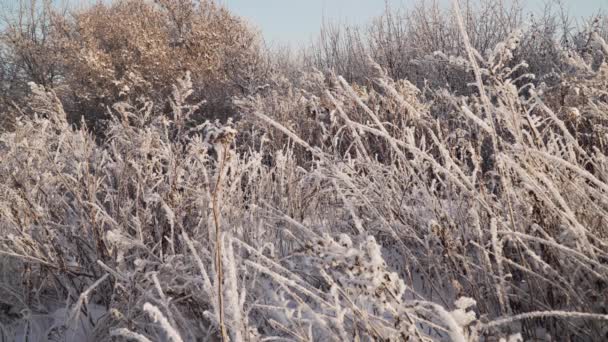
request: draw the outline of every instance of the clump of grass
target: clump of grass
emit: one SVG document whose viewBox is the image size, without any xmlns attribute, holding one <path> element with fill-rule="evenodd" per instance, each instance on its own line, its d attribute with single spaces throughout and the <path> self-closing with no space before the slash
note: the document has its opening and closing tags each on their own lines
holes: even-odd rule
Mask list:
<svg viewBox="0 0 608 342">
<path fill-rule="evenodd" d="M 60 100 L 51 90 L 32 84 L 31 115 L 17 118 L 14 130 L 0 135 L 0 250 L 2 265 L 0 331 L 9 340 L 19 334 L 47 340 L 51 332 L 68 331 L 78 319 L 92 339 L 174 340 L 179 341 L 220 338 L 224 340 L 440 340 L 471 341 L 495 338 L 568 338 L 572 340 L 598 340 L 607 334 L 608 238 L 604 227 L 608 216 L 608 161 L 605 148 L 606 66 L 594 67 L 574 52 L 562 61 L 581 73 L 562 75 L 564 92 L 550 85 L 535 85 L 525 62 L 517 57 L 522 32 L 516 32 L 488 52 L 480 52 L 462 35 L 467 58 L 445 56 L 446 60 L 457 61 L 476 83 L 466 96 L 445 90 L 419 89 L 408 80 L 391 78 L 386 69 L 368 59 L 369 84 L 355 84 L 334 73 L 304 73 L 296 83 L 280 77 L 258 94 L 234 100 L 243 113 L 240 122 L 198 122 L 190 74 L 179 77 L 165 106 L 146 96 L 113 105 L 104 140 L 94 137 L 83 124 L 79 129 L 70 125 Z M 45 331 L 37 331 L 33 313 L 51 315 L 62 305 L 70 314 Z M 592 35 L 598 48 L 606 45 L 598 35 Z M 102 319 L 94 319 L 93 310 L 103 308 Z"/>
</svg>

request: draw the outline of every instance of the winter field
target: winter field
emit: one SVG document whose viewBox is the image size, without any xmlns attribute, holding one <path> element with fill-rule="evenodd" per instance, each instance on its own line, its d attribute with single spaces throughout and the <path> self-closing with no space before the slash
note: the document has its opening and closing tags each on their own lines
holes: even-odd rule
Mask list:
<svg viewBox="0 0 608 342">
<path fill-rule="evenodd" d="M 455 1 L 448 7 L 424 0 L 410 10 L 389 9 L 366 26 L 323 25 L 316 40 L 298 50 L 266 46 L 256 28 L 210 0 L 118 0 L 66 9 L 48 1 L 25 1 L 2 12 L 0 47 L 0 341 L 607 341 L 608 333 L 608 17 L 601 14 L 577 23 L 557 4 L 534 16 L 525 13 L 517 1 Z"/>
</svg>

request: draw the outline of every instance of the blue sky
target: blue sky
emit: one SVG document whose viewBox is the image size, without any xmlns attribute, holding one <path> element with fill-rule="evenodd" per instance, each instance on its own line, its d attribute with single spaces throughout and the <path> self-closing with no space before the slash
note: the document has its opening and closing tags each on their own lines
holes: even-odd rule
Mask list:
<svg viewBox="0 0 608 342">
<path fill-rule="evenodd" d="M 386 0 L 219 0 L 237 14 L 248 19 L 253 24 L 259 27 L 267 40 L 282 43 L 298 44 L 307 42 L 310 38 L 318 32 L 324 17 L 331 21 L 335 20 L 352 23 L 364 23 L 383 12 Z M 586 16 L 597 13 L 600 8 L 608 11 L 608 0 L 563 0 L 567 8 L 577 17 Z M 547 0 L 522 0 L 528 11 L 539 11 Z M 393 6 L 409 6 L 417 0 L 387 0 Z M 445 0 L 447 5 L 452 1 Z"/>
<path fill-rule="evenodd" d="M 419 0 L 215 0 L 226 5 L 234 13 L 247 19 L 250 23 L 259 28 L 267 41 L 295 46 L 307 42 L 318 33 L 324 18 L 332 22 L 338 21 L 342 22 L 363 24 L 382 13 L 386 3 L 393 7 L 407 8 Z M 601 10 L 608 12 L 608 0 L 562 0 L 573 15 L 578 18 L 592 15 Z M 557 0 L 519 0 L 524 4 L 527 11 L 534 12 L 540 11 L 545 3 Z M 67 2 L 75 5 L 95 2 L 99 0 L 52 0 L 58 4 Z M 0 12 L 8 6 L 13 5 L 19 0 L 0 0 Z M 439 0 L 447 6 L 451 5 L 451 0 Z"/>
</svg>

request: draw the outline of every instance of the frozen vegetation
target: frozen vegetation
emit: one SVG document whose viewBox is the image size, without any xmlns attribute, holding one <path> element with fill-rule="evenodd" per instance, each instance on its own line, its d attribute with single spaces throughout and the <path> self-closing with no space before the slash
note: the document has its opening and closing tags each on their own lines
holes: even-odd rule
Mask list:
<svg viewBox="0 0 608 342">
<path fill-rule="evenodd" d="M 0 341 L 523 341 L 602 341 L 608 339 L 608 49 L 608 21 L 601 15 L 573 29 L 566 14 L 550 7 L 541 18 L 523 16 L 516 2 L 486 1 L 443 9 L 429 0 L 406 13 L 390 10 L 365 28 L 325 27 L 313 46 L 291 53 L 264 48 L 253 28 L 212 2 L 181 0 L 125 0 L 64 12 L 45 3 L 27 3 L 8 19 L 1 37 L 2 84 L 0 152 Z"/>
</svg>

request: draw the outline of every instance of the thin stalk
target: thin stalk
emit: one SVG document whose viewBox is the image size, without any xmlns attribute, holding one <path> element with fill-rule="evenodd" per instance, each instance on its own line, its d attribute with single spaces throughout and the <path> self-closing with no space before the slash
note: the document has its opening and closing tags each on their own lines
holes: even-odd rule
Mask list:
<svg viewBox="0 0 608 342">
<path fill-rule="evenodd" d="M 224 316 L 223 293 L 223 288 L 222 284 L 223 278 L 222 255 L 222 242 L 220 222 L 220 215 L 218 205 L 218 198 L 221 188 L 221 183 L 223 171 L 225 165 L 227 153 L 227 144 L 223 144 L 222 154 L 218 171 L 218 175 L 212 196 L 212 205 L 213 217 L 216 230 L 215 235 L 216 240 L 215 243 L 215 248 L 217 282 L 219 316 L 220 332 L 221 330 L 222 341 L 229 341 L 226 330 Z"/>
</svg>

